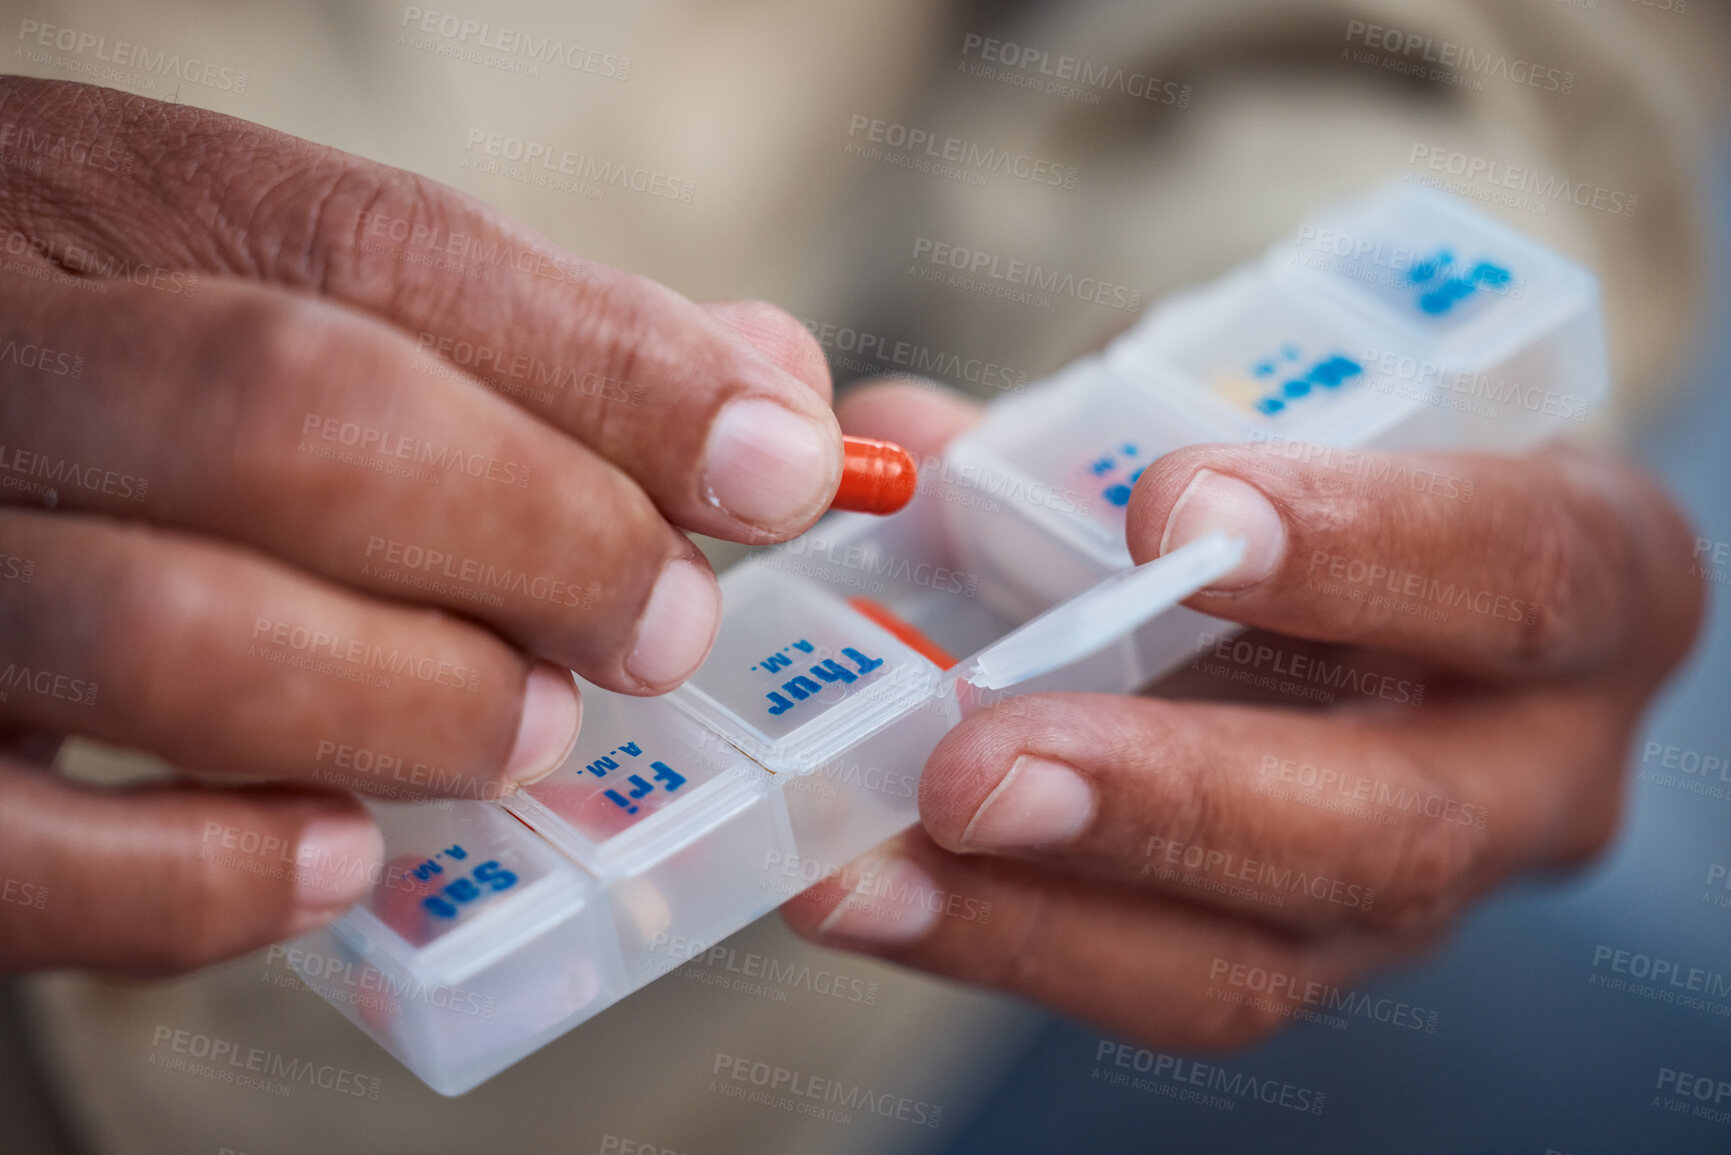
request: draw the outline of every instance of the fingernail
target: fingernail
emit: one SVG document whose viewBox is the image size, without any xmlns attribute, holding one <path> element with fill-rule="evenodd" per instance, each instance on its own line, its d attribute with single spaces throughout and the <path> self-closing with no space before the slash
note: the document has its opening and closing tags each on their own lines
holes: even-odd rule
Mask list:
<svg viewBox="0 0 1731 1155">
<path fill-rule="evenodd" d="M 939 916 L 931 899 L 938 894 L 936 885 L 924 870 L 904 856 L 894 855 L 875 861 L 862 872 L 851 890 L 817 928 L 818 935 L 882 944 L 902 944 L 919 940 L 931 930 Z"/>
<path fill-rule="evenodd" d="M 1286 547 L 1286 531 L 1282 517 L 1261 491 L 1246 482 L 1207 469 L 1199 471 L 1176 503 L 1170 515 L 1161 544 L 1162 556 L 1216 531 L 1245 539 L 1246 553 L 1238 566 L 1209 587 L 1214 590 L 1238 590 L 1268 578 L 1278 567 Z"/>
<path fill-rule="evenodd" d="M 505 769 L 505 777 L 514 786 L 527 786 L 546 777 L 561 765 L 575 743 L 581 717 L 580 699 L 571 673 L 547 663 L 537 663 L 528 676 L 522 712 L 514 744 Z"/>
<path fill-rule="evenodd" d="M 315 817 L 303 830 L 294 861 L 295 881 L 294 910 L 287 934 L 298 935 L 326 923 L 366 896 L 372 889 L 373 881 L 382 869 L 384 850 L 383 838 L 374 822 L 363 813 Z"/>
<path fill-rule="evenodd" d="M 1089 782 L 1070 766 L 1050 759 L 1025 754 L 1017 758 L 1009 772 L 982 804 L 962 835 L 961 848 L 969 852 L 1030 848 L 1065 841 L 1077 835 L 1088 823 L 1094 811 L 1094 792 Z"/>
<path fill-rule="evenodd" d="M 733 517 L 764 530 L 777 531 L 796 525 L 818 513 L 835 489 L 840 469 L 840 440 L 832 430 L 777 403 L 761 398 L 744 398 L 726 404 L 712 425 L 706 445 L 703 479 L 708 501 Z"/>
<path fill-rule="evenodd" d="M 675 560 L 667 565 L 656 582 L 639 623 L 635 646 L 624 662 L 626 672 L 650 688 L 670 688 L 694 672 L 708 652 L 719 625 L 721 609 L 720 590 L 710 571 L 688 560 Z"/>
</svg>

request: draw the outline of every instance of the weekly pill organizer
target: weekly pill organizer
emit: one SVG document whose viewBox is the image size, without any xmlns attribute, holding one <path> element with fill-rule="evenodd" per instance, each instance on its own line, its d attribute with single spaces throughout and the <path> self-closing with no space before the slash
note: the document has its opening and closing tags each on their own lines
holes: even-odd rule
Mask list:
<svg viewBox="0 0 1731 1155">
<path fill-rule="evenodd" d="M 968 713 L 1011 695 L 1046 690 L 1131 691 L 1193 660 L 1201 640 L 1238 629 L 1177 604 L 1235 567 L 1243 544 L 1215 535 L 1136 568 L 1125 545 L 1125 507 L 1140 472 L 1170 449 L 1199 442 L 1255 442 L 1300 461 L 1311 447 L 1516 450 L 1584 421 L 1605 397 L 1607 370 L 1597 281 L 1588 273 L 1456 199 L 1403 183 L 1310 221 L 1252 265 L 1159 303 L 1108 348 L 990 406 L 984 421 L 923 469 L 915 500 L 893 517 L 833 513 L 801 538 L 744 562 L 721 576 L 725 613 L 712 653 L 685 686 L 657 699 L 617 695 L 580 681 L 585 713 L 574 752 L 551 777 L 504 801 L 372 805 L 386 838 L 387 869 L 367 902 L 287 950 L 302 979 L 439 1093 L 462 1094 L 917 822 L 919 772 L 939 739 Z"/>
</svg>

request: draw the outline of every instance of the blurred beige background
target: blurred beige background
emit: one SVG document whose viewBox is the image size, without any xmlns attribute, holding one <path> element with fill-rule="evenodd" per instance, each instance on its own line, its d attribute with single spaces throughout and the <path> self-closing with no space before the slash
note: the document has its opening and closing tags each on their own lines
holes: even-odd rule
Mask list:
<svg viewBox="0 0 1731 1155">
<path fill-rule="evenodd" d="M 245 76 L 244 92 L 120 72 L 103 81 L 146 96 L 172 97 L 434 176 L 530 223 L 572 250 L 656 277 L 691 297 L 765 297 L 815 325 L 876 333 L 1041 375 L 1129 320 L 1096 304 L 1059 298 L 1047 310 L 926 284 L 906 275 L 915 238 L 936 238 L 1130 286 L 1148 299 L 1243 260 L 1319 205 L 1410 172 L 1416 146 L 1518 165 L 1640 198 L 1633 217 L 1568 206 L 1503 215 L 1595 267 L 1605 280 L 1622 409 L 1608 431 L 1663 387 L 1689 341 L 1705 278 L 1700 156 L 1726 96 L 1727 14 L 1702 4 L 1677 17 L 1618 0 L 1588 8 L 1546 0 L 1193 0 L 1000 4 L 716 2 L 443 4 L 435 10 L 559 38 L 630 62 L 624 79 L 548 65 L 532 76 L 417 48 L 414 5 L 169 0 L 153 4 L 1 2 L 10 70 L 63 79 L 89 78 L 63 56 L 16 51 L 27 20 L 198 56 Z M 963 1117 L 1026 1029 L 1026 1016 L 1004 1000 L 803 946 L 770 918 L 735 944 L 783 959 L 800 957 L 880 984 L 869 1008 L 792 991 L 785 1004 L 714 988 L 691 975 L 668 977 L 460 1101 L 435 1097 L 263 953 L 175 983 L 132 984 L 72 975 L 36 976 L 16 988 L 34 1050 L 13 1060 L 34 1068 L 80 1148 L 94 1152 L 591 1151 L 620 1136 L 691 1155 L 740 1152 L 921 1151 L 944 1135 L 874 1118 L 844 1128 L 727 1102 L 706 1088 L 717 1052 L 744 1054 L 917 1097 Z M 1075 190 L 994 178 L 983 189 L 846 155 L 856 115 L 892 121 L 1076 165 Z M 152 1034 L 165 1024 L 379 1077 L 376 1102 L 299 1088 L 283 1099 L 155 1067 Z M 610 188 L 600 200 L 527 186 L 469 167 L 471 132 L 521 137 L 657 170 L 695 186 L 689 204 Z M 1184 106 L 1105 93 L 1097 105 L 969 76 L 967 37 L 995 37 L 1153 75 L 1190 89 Z M 1573 73 L 1569 94 L 1493 79 L 1479 91 L 1414 79 L 1351 58 L 1354 20 L 1472 46 Z M 67 771 L 105 779 L 153 771 L 138 759 L 74 744 L 62 758 Z M 0 1117 L 26 1120 L 44 1106 L 21 1075 Z M 839 379 L 895 367 L 833 351 Z"/>
</svg>

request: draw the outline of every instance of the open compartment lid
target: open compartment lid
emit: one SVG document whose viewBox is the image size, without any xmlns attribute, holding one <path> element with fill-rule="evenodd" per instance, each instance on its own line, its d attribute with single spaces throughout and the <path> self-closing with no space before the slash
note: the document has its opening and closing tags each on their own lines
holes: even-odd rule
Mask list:
<svg viewBox="0 0 1731 1155">
<path fill-rule="evenodd" d="M 1090 657 L 1231 572 L 1244 557 L 1245 540 L 1216 532 L 1165 556 L 1117 574 L 1079 595 L 1041 614 L 955 666 L 948 674 L 947 684 L 1000 693 Z"/>
</svg>

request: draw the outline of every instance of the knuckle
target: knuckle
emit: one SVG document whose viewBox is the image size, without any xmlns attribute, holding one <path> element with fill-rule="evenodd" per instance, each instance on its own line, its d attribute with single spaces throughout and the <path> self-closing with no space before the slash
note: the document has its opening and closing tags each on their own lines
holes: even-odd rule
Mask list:
<svg viewBox="0 0 1731 1155">
<path fill-rule="evenodd" d="M 352 358 L 352 337 L 338 321 L 339 314 L 311 300 L 275 295 L 249 294 L 227 306 L 227 316 L 208 330 L 208 339 L 217 343 L 218 361 L 240 404 L 268 413 L 285 390 L 310 394 L 317 389 L 334 392 L 346 378 L 341 367 Z"/>
<path fill-rule="evenodd" d="M 188 849 L 176 868 L 172 884 L 162 887 L 158 893 L 172 897 L 161 903 L 156 917 L 145 921 L 147 940 L 140 944 L 137 955 L 141 969 L 160 974 L 182 974 L 195 971 L 236 954 L 247 945 L 237 940 L 237 931 L 250 920 L 236 917 L 243 909 L 257 909 L 262 904 L 237 892 L 236 881 L 224 876 L 230 869 L 205 852 L 198 834 L 189 827 L 183 829 L 182 842 Z"/>
<path fill-rule="evenodd" d="M 1572 806 L 1567 827 L 1567 835 L 1557 857 L 1566 865 L 1580 864 L 1592 860 L 1608 850 L 1620 829 L 1626 806 L 1622 777 L 1625 768 L 1623 758 L 1606 755 L 1589 775 L 1590 788 L 1576 791 L 1571 799 Z M 1626 738 L 1623 742 L 1611 741 L 1605 748 L 1619 753 L 1626 748 Z"/>
<path fill-rule="evenodd" d="M 653 371 L 658 363 L 671 369 L 673 350 L 652 339 L 656 328 L 650 283 L 626 274 L 594 277 L 574 285 L 574 314 L 582 319 L 574 338 L 603 377 L 630 385 L 641 385 L 657 374 Z"/>
<path fill-rule="evenodd" d="M 1609 849 L 1621 825 L 1624 805 L 1619 794 L 1609 798 L 1587 802 L 1584 811 L 1577 819 L 1575 836 L 1564 852 L 1568 862 L 1586 862 L 1599 856 Z"/>
<path fill-rule="evenodd" d="M 336 173 L 292 191 L 296 210 L 276 228 L 288 232 L 273 255 L 278 276 L 323 292 L 364 301 L 371 306 L 399 316 L 434 316 L 453 306 L 469 277 L 443 275 L 437 261 L 451 237 L 478 230 L 486 211 L 412 173 L 344 158 Z"/>
<path fill-rule="evenodd" d="M 222 603 L 219 579 L 198 564 L 160 565 L 155 557 L 158 531 L 140 526 L 123 528 L 116 548 L 110 555 L 106 580 L 101 583 L 105 627 L 96 632 L 102 667 L 121 688 L 140 717 L 182 717 L 185 695 L 196 688 L 184 675 L 186 661 L 204 652 L 212 626 L 212 607 Z"/>
<path fill-rule="evenodd" d="M 1591 567 L 1583 565 L 1581 531 L 1566 515 L 1546 519 L 1530 541 L 1523 567 L 1531 600 L 1511 643 L 1511 657 L 1523 668 L 1539 668 L 1563 661 L 1582 639 L 1581 623 L 1596 601 Z"/>
<path fill-rule="evenodd" d="M 808 381 L 819 378 L 827 381 L 827 361 L 822 347 L 812 333 L 793 316 L 777 306 L 759 300 L 743 300 L 729 304 L 729 321 L 732 327 L 744 333 L 749 341 L 779 364 L 798 368 L 800 376 Z"/>
<path fill-rule="evenodd" d="M 1172 1044 L 1181 1048 L 1218 1052 L 1239 1050 L 1272 1036 L 1291 1021 L 1280 1013 L 1278 1005 L 1269 999 L 1246 997 L 1239 999 L 1203 997 L 1186 1001 L 1186 1013 L 1176 1023 L 1177 1037 Z M 1244 960 L 1251 968 L 1279 974 L 1298 973 L 1302 962 L 1294 953 L 1258 943 L 1243 943 L 1230 950 L 1234 960 Z"/>
<path fill-rule="evenodd" d="M 1387 866 L 1378 876 L 1377 896 L 1388 895 L 1388 901 L 1378 902 L 1369 914 L 1371 924 L 1397 930 L 1431 920 L 1452 902 L 1463 882 L 1467 879 L 1479 854 L 1480 840 L 1474 827 L 1410 812 L 1396 829 L 1396 838 L 1387 856 Z"/>
</svg>

